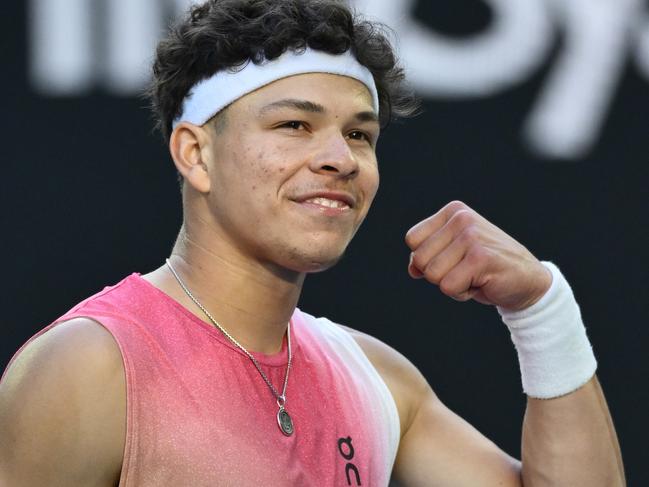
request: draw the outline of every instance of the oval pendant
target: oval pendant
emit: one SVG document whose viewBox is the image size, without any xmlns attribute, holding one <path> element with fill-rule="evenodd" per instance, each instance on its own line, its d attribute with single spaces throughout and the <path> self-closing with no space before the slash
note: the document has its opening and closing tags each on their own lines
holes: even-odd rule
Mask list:
<svg viewBox="0 0 649 487">
<path fill-rule="evenodd" d="M 283 434 L 287 436 L 291 436 L 293 434 L 294 430 L 292 419 L 287 411 L 282 407 L 280 407 L 277 414 L 277 419 L 279 427 Z"/>
</svg>

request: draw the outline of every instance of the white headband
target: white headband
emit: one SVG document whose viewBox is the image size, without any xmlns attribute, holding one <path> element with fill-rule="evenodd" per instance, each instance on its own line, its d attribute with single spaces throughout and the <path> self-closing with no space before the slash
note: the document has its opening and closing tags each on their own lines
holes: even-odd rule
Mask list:
<svg viewBox="0 0 649 487">
<path fill-rule="evenodd" d="M 357 80 L 365 84 L 372 96 L 374 110 L 378 113 L 379 105 L 377 89 L 371 72 L 357 61 L 355 57 L 348 51 L 341 55 L 335 55 L 307 48 L 303 53 L 289 50 L 274 60 L 255 64 L 249 61 L 243 68 L 237 67 L 219 71 L 211 77 L 203 80 L 194 85 L 184 100 L 182 113 L 173 123 L 173 129 L 181 122 L 189 122 L 195 125 L 203 125 L 224 108 L 241 97 L 277 80 L 298 74 L 315 73 L 326 73 L 346 76 Z"/>
</svg>

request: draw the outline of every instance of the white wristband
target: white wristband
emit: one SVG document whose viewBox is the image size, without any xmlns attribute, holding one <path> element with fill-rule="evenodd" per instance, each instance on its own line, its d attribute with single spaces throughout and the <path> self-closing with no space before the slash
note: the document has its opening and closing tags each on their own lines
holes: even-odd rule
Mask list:
<svg viewBox="0 0 649 487">
<path fill-rule="evenodd" d="M 555 265 L 549 262 L 541 262 L 551 271 L 553 278 L 551 287 L 537 303 L 517 312 L 498 307 L 498 311 L 511 333 L 511 337 L 518 353 L 523 389 L 528 396 L 536 398 L 547 399 L 558 397 L 577 390 L 592 378 L 598 366 L 582 320 L 580 310 L 569 284 Z"/>
</svg>

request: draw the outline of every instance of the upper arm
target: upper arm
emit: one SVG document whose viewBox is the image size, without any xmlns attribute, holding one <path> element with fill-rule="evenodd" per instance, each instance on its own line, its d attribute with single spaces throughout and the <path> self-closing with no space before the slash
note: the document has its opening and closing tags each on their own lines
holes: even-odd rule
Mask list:
<svg viewBox="0 0 649 487">
<path fill-rule="evenodd" d="M 374 338 L 358 332 L 352 331 L 354 337 L 384 380 L 395 398 L 401 421 L 402 434 L 392 476 L 400 486 L 409 487 L 423 486 L 456 487 L 474 487 L 478 485 L 510 487 L 521 487 L 520 462 L 509 456 L 469 424 L 446 407 L 438 398 L 416 367 L 396 351 Z"/>
<path fill-rule="evenodd" d="M 394 469 L 395 479 L 405 486 L 437 486 L 470 487 L 478 485 L 512 487 L 521 487 L 520 462 L 509 456 L 464 420 L 446 407 L 436 396 L 430 388 L 423 397 L 412 422 L 402 437 Z"/>
<path fill-rule="evenodd" d="M 125 435 L 125 382 L 121 354 L 111 334 L 99 324 L 89 319 L 75 319 L 51 329 L 31 342 L 12 363 L 0 386 L 0 485 L 25 486 L 110 486 L 118 483 L 121 466 Z"/>
</svg>

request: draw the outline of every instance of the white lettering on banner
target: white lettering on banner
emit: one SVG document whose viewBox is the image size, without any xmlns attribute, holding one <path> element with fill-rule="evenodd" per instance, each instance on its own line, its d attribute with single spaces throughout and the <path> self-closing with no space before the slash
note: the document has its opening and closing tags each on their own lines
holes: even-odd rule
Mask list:
<svg viewBox="0 0 649 487">
<path fill-rule="evenodd" d="M 586 155 L 597 139 L 624 69 L 631 46 L 634 19 L 640 14 L 641 0 L 616 0 L 612 2 L 603 2 L 595 0 L 550 0 L 563 24 L 565 35 L 565 45 L 526 123 L 525 132 L 528 140 L 537 151 L 547 156 L 562 158 L 575 158 Z"/>
<path fill-rule="evenodd" d="M 28 16 L 30 23 L 30 72 L 32 85 L 37 91 L 50 95 L 76 95 L 90 88 L 93 82 L 93 70 L 92 29 L 90 21 L 91 11 L 89 2 L 85 0 L 30 0 Z"/>
<path fill-rule="evenodd" d="M 636 28 L 637 36 L 637 49 L 635 54 L 637 62 L 644 75 L 649 78 L 649 15 L 645 14 L 636 18 L 637 22 L 637 30 Z"/>
<path fill-rule="evenodd" d="M 417 2 L 413 0 L 358 0 L 354 3 L 362 12 L 391 26 L 398 34 L 400 56 L 408 71 L 408 79 L 421 95 L 436 97 L 469 97 L 491 95 L 525 79 L 542 63 L 553 39 L 552 25 L 543 0 L 486 0 L 494 12 L 492 25 L 482 33 L 463 40 L 451 40 L 436 33 L 415 19 L 411 14 Z"/>
<path fill-rule="evenodd" d="M 193 1 L 187 0 L 30 0 L 28 17 L 30 22 L 29 36 L 30 40 L 30 77 L 33 88 L 41 94 L 52 96 L 80 96 L 99 84 L 114 94 L 128 96 L 139 93 L 146 84 L 153 52 L 166 18 L 184 12 Z"/>
<path fill-rule="evenodd" d="M 107 47 L 104 77 L 107 88 L 116 94 L 126 95 L 139 91 L 149 78 L 151 61 L 157 42 L 162 33 L 163 25 L 163 15 L 160 0 L 111 0 L 106 3 Z"/>
<path fill-rule="evenodd" d="M 598 138 L 630 50 L 642 74 L 649 77 L 649 19 L 642 9 L 642 0 L 482 0 L 491 8 L 493 21 L 483 32 L 463 39 L 449 39 L 415 19 L 413 13 L 418 0 L 349 0 L 353 5 L 368 16 L 386 22 L 397 32 L 401 56 L 412 84 L 422 96 L 433 98 L 466 98 L 490 96 L 523 82 L 534 74 L 547 58 L 549 50 L 561 33 L 562 47 L 524 127 L 525 139 L 542 156 L 563 159 L 576 159 L 586 156 Z M 139 93 L 145 85 L 154 47 L 167 18 L 180 13 L 197 0 L 30 0 L 30 76 L 33 87 L 39 92 L 51 96 L 78 96 L 98 85 L 117 95 L 128 96 Z"/>
<path fill-rule="evenodd" d="M 436 34 L 412 17 L 414 0 L 357 0 L 357 4 L 363 12 L 392 26 L 399 35 L 401 56 L 408 70 L 409 78 L 419 93 L 434 97 L 471 97 L 491 95 L 527 78 L 543 62 L 555 36 L 551 26 L 554 19 L 563 33 L 564 46 L 538 99 L 525 124 L 524 133 L 531 147 L 543 156 L 564 159 L 575 159 L 586 156 L 597 140 L 622 71 L 642 7 L 642 0 L 618 0 L 611 2 L 592 0 L 485 0 L 493 11 L 493 24 L 483 33 L 465 40 L 448 40 Z M 645 33 L 637 56 L 649 77 L 649 33 Z"/>
</svg>

